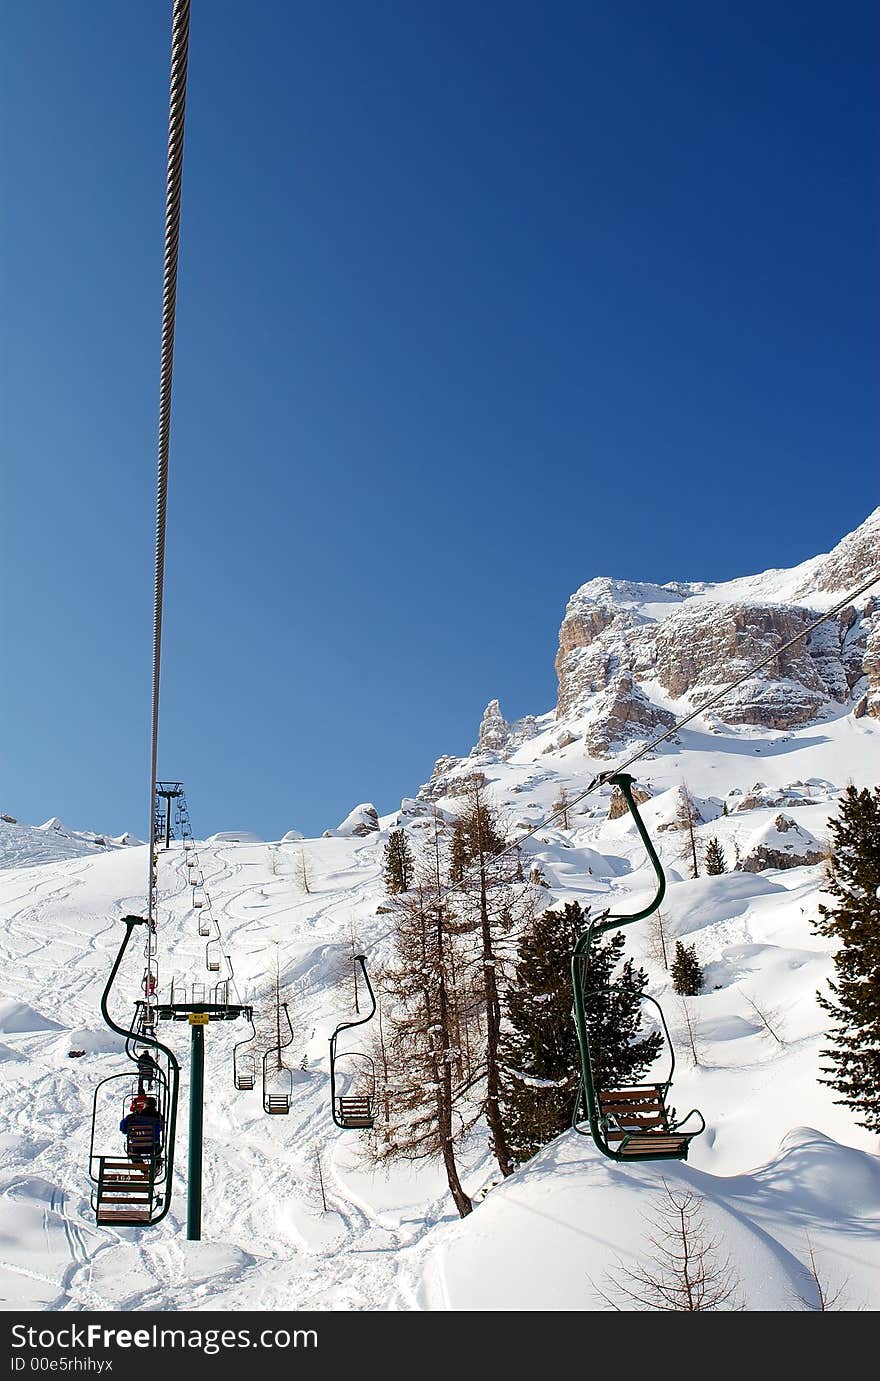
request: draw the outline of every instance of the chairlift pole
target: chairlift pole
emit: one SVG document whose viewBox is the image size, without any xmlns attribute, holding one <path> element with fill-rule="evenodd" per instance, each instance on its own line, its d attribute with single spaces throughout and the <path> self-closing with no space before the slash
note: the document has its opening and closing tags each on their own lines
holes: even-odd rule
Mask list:
<svg viewBox="0 0 880 1381">
<path fill-rule="evenodd" d="M 204 1028 L 208 1020 L 208 1013 L 191 1013 L 189 1019 L 191 1034 L 191 1067 L 189 1123 L 187 1218 L 187 1240 L 201 1240 L 203 1133 L 204 1059 Z"/>
<path fill-rule="evenodd" d="M 283 1066 L 281 1051 L 280 1016 L 281 1005 L 280 1000 L 280 970 L 278 954 L 276 949 L 276 1037 L 277 1059 L 277 1068 L 280 1070 Z"/>
</svg>

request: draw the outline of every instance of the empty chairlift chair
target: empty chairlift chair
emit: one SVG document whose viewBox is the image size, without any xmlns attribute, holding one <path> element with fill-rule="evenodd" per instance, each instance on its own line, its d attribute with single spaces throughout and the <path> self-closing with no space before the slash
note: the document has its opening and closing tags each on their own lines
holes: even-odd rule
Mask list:
<svg viewBox="0 0 880 1381">
<path fill-rule="evenodd" d="M 223 955 L 220 939 L 209 940 L 206 946 L 206 967 L 209 972 L 219 972 Z"/>
<path fill-rule="evenodd" d="M 365 955 L 357 955 L 354 960 L 361 968 L 371 1004 L 371 1009 L 368 1014 L 355 1020 L 338 1024 L 330 1040 L 331 1113 L 335 1124 L 343 1130 L 368 1129 L 375 1124 L 375 1067 L 372 1058 L 364 1052 L 337 1053 L 337 1040 L 342 1032 L 369 1022 L 376 1012 L 376 999 L 366 970 Z M 344 1080 L 344 1091 L 337 1092 L 337 1082 Z"/>
<path fill-rule="evenodd" d="M 282 1052 L 293 1043 L 293 1031 L 286 1003 L 279 1003 L 276 1012 L 278 1038 L 275 1045 L 265 1052 L 262 1063 L 263 1097 L 263 1108 L 266 1113 L 272 1115 L 289 1115 L 293 1081 L 292 1071 L 284 1065 Z M 280 1013 L 283 1008 L 288 1030 L 288 1037 L 282 1041 L 280 1034 Z"/>
<path fill-rule="evenodd" d="M 233 1049 L 233 1075 L 235 1088 L 240 1091 L 249 1091 L 255 1088 L 256 1069 L 255 1056 L 253 1050 L 246 1049 L 256 1040 L 256 1031 L 251 1020 L 251 1034 L 242 1041 L 237 1043 Z"/>
<path fill-rule="evenodd" d="M 571 962 L 574 997 L 574 1014 L 581 1056 L 582 1074 L 573 1120 L 576 1131 L 581 1111 L 585 1112 L 593 1140 L 603 1154 L 616 1161 L 686 1159 L 690 1141 L 705 1129 L 705 1120 L 696 1108 L 680 1119 L 667 1101 L 674 1071 L 674 1053 L 662 1009 L 657 1001 L 645 994 L 642 1000 L 654 1005 L 670 1059 L 668 1072 L 662 1081 L 629 1085 L 608 1084 L 596 1077 L 597 1054 L 591 1047 L 587 1008 L 590 989 L 590 962 L 596 937 L 646 918 L 658 909 L 665 893 L 665 878 L 661 864 L 643 822 L 632 792 L 633 777 L 618 773 L 606 780 L 618 787 L 649 856 L 658 883 L 654 899 L 645 909 L 630 915 L 598 914 L 578 939 Z M 698 1125 L 687 1126 L 692 1117 L 698 1119 Z"/>
</svg>

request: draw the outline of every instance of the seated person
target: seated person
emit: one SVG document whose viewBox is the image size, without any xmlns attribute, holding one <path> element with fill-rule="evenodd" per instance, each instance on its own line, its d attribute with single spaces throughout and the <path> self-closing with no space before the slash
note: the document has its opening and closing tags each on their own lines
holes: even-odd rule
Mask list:
<svg viewBox="0 0 880 1381">
<path fill-rule="evenodd" d="M 141 1160 L 159 1155 L 161 1149 L 164 1120 L 158 1108 L 154 1097 L 146 1096 L 142 1110 L 135 1112 L 131 1112 L 120 1121 L 120 1130 L 127 1136 L 127 1150 L 132 1159 Z"/>
<path fill-rule="evenodd" d="M 143 1093 L 145 1087 L 151 1087 L 158 1072 L 158 1065 L 148 1049 L 142 1049 L 137 1058 L 139 1092 Z"/>
</svg>

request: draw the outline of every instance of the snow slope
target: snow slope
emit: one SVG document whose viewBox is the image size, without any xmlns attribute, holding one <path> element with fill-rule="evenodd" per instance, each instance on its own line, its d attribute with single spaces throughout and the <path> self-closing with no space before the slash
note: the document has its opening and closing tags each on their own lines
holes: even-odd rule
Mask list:
<svg viewBox="0 0 880 1381">
<path fill-rule="evenodd" d="M 357 1134 L 339 1134 L 329 1117 L 327 1038 L 351 1006 L 350 990 L 338 984 L 353 927 L 375 967 L 391 955 L 380 877 L 382 851 L 393 816 L 375 833 L 273 843 L 214 841 L 199 845 L 200 862 L 240 990 L 264 1005 L 277 957 L 293 1010 L 295 1088 L 290 1118 L 265 1118 L 258 1093 L 235 1093 L 230 1076 L 233 1026 L 212 1026 L 208 1039 L 204 1243 L 185 1242 L 185 1185 L 178 1169 L 170 1218 L 154 1230 L 97 1228 L 89 1209 L 87 1160 L 92 1088 L 121 1067 L 116 1039 L 101 1025 L 97 1004 L 128 910 L 140 911 L 147 864 L 145 848 L 93 849 L 51 862 L 23 850 L 0 874 L 0 1292 L 4 1308 L 255 1309 L 601 1309 L 609 1271 L 644 1252 L 643 1211 L 663 1178 L 699 1192 L 710 1228 L 722 1235 L 749 1309 L 814 1308 L 806 1267 L 810 1243 L 826 1279 L 844 1286 L 849 1308 L 880 1305 L 877 1245 L 877 1144 L 816 1080 L 824 1021 L 814 997 L 832 970 L 828 944 L 811 930 L 822 879 L 821 866 L 689 880 L 674 819 L 679 785 L 685 778 L 704 816 L 696 835 L 717 836 L 729 860 L 784 809 L 822 842 L 840 785 L 880 779 L 880 724 L 844 716 L 790 733 L 698 723 L 639 767 L 639 780 L 652 794 L 644 810 L 670 874 L 663 912 L 668 943 L 686 935 L 706 969 L 707 991 L 692 1002 L 700 1065 L 689 1061 L 678 1009 L 647 927 L 635 927 L 628 942 L 664 1003 L 678 1047 L 675 1105 L 701 1107 L 709 1124 L 686 1165 L 616 1167 L 598 1157 L 588 1139 L 567 1133 L 500 1187 L 483 1132 L 477 1130 L 463 1154 L 465 1184 L 478 1206 L 459 1224 L 438 1166 L 400 1167 L 387 1179 L 360 1163 Z M 651 888 L 635 833 L 625 817 L 608 820 L 609 790 L 603 789 L 576 807 L 568 829 L 543 829 L 524 847 L 549 880 L 547 899 L 624 906 Z M 446 775 L 430 787 L 442 811 L 456 809 L 455 779 L 478 766 L 516 832 L 546 814 L 563 785 L 574 795 L 596 768 L 578 739 L 557 748 L 559 725 L 546 716 L 515 750 L 445 761 Z M 177 848 L 160 865 L 160 985 L 206 977 L 183 853 Z M 417 848 L 428 803 L 424 795 L 404 803 L 401 816 Z M 120 1016 L 137 993 L 142 962 L 134 955 L 121 974 Z M 329 1212 L 322 1213 L 315 1176 L 320 1154 Z M 185 1035 L 175 1026 L 169 1036 L 185 1058 Z M 187 1164 L 184 1126 L 176 1164 Z M 302 855 L 306 855 L 310 892 L 302 887 Z"/>
<path fill-rule="evenodd" d="M 93 855 L 100 850 L 110 850 L 141 844 L 133 835 L 127 834 L 115 838 L 86 831 L 73 831 L 55 816 L 40 826 L 36 827 L 0 819 L 0 867 L 24 867 Z"/>
</svg>

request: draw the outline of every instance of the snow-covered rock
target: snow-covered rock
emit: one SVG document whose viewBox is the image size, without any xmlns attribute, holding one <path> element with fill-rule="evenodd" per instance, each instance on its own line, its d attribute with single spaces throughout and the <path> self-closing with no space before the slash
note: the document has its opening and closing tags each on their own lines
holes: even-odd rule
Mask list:
<svg viewBox="0 0 880 1381">
<path fill-rule="evenodd" d="M 821 861 L 822 851 L 819 841 L 806 829 L 788 815 L 781 813 L 768 823 L 762 826 L 750 836 L 739 866 L 745 872 L 761 872 L 767 869 L 789 868 L 815 864 Z"/>
<path fill-rule="evenodd" d="M 672 582 L 663 586 L 601 578 L 588 581 L 570 598 L 559 634 L 557 716 L 570 718 L 574 712 L 591 720 L 590 751 L 606 756 L 628 736 L 646 733 L 663 723 L 666 706 L 657 701 L 657 692 L 692 709 L 806 628 L 821 609 L 878 563 L 879 508 L 829 554 L 788 572 L 776 571 L 719 584 Z M 815 720 L 843 705 L 858 715 L 880 715 L 880 599 L 869 594 L 784 652 L 713 709 L 713 721 L 784 730 Z"/>
<path fill-rule="evenodd" d="M 323 837 L 328 838 L 365 837 L 380 830 L 377 808 L 371 803 L 362 803 L 354 808 L 345 818 L 335 830 L 325 830 Z"/>
<path fill-rule="evenodd" d="M 485 710 L 479 727 L 476 751 L 502 751 L 507 745 L 509 737 L 510 727 L 501 712 L 499 700 L 495 699 L 489 702 Z"/>
<path fill-rule="evenodd" d="M 250 831 L 242 830 L 219 831 L 209 837 L 210 842 L 219 843 L 240 843 L 244 844 L 261 843 L 263 842 L 260 836 Z"/>
</svg>

